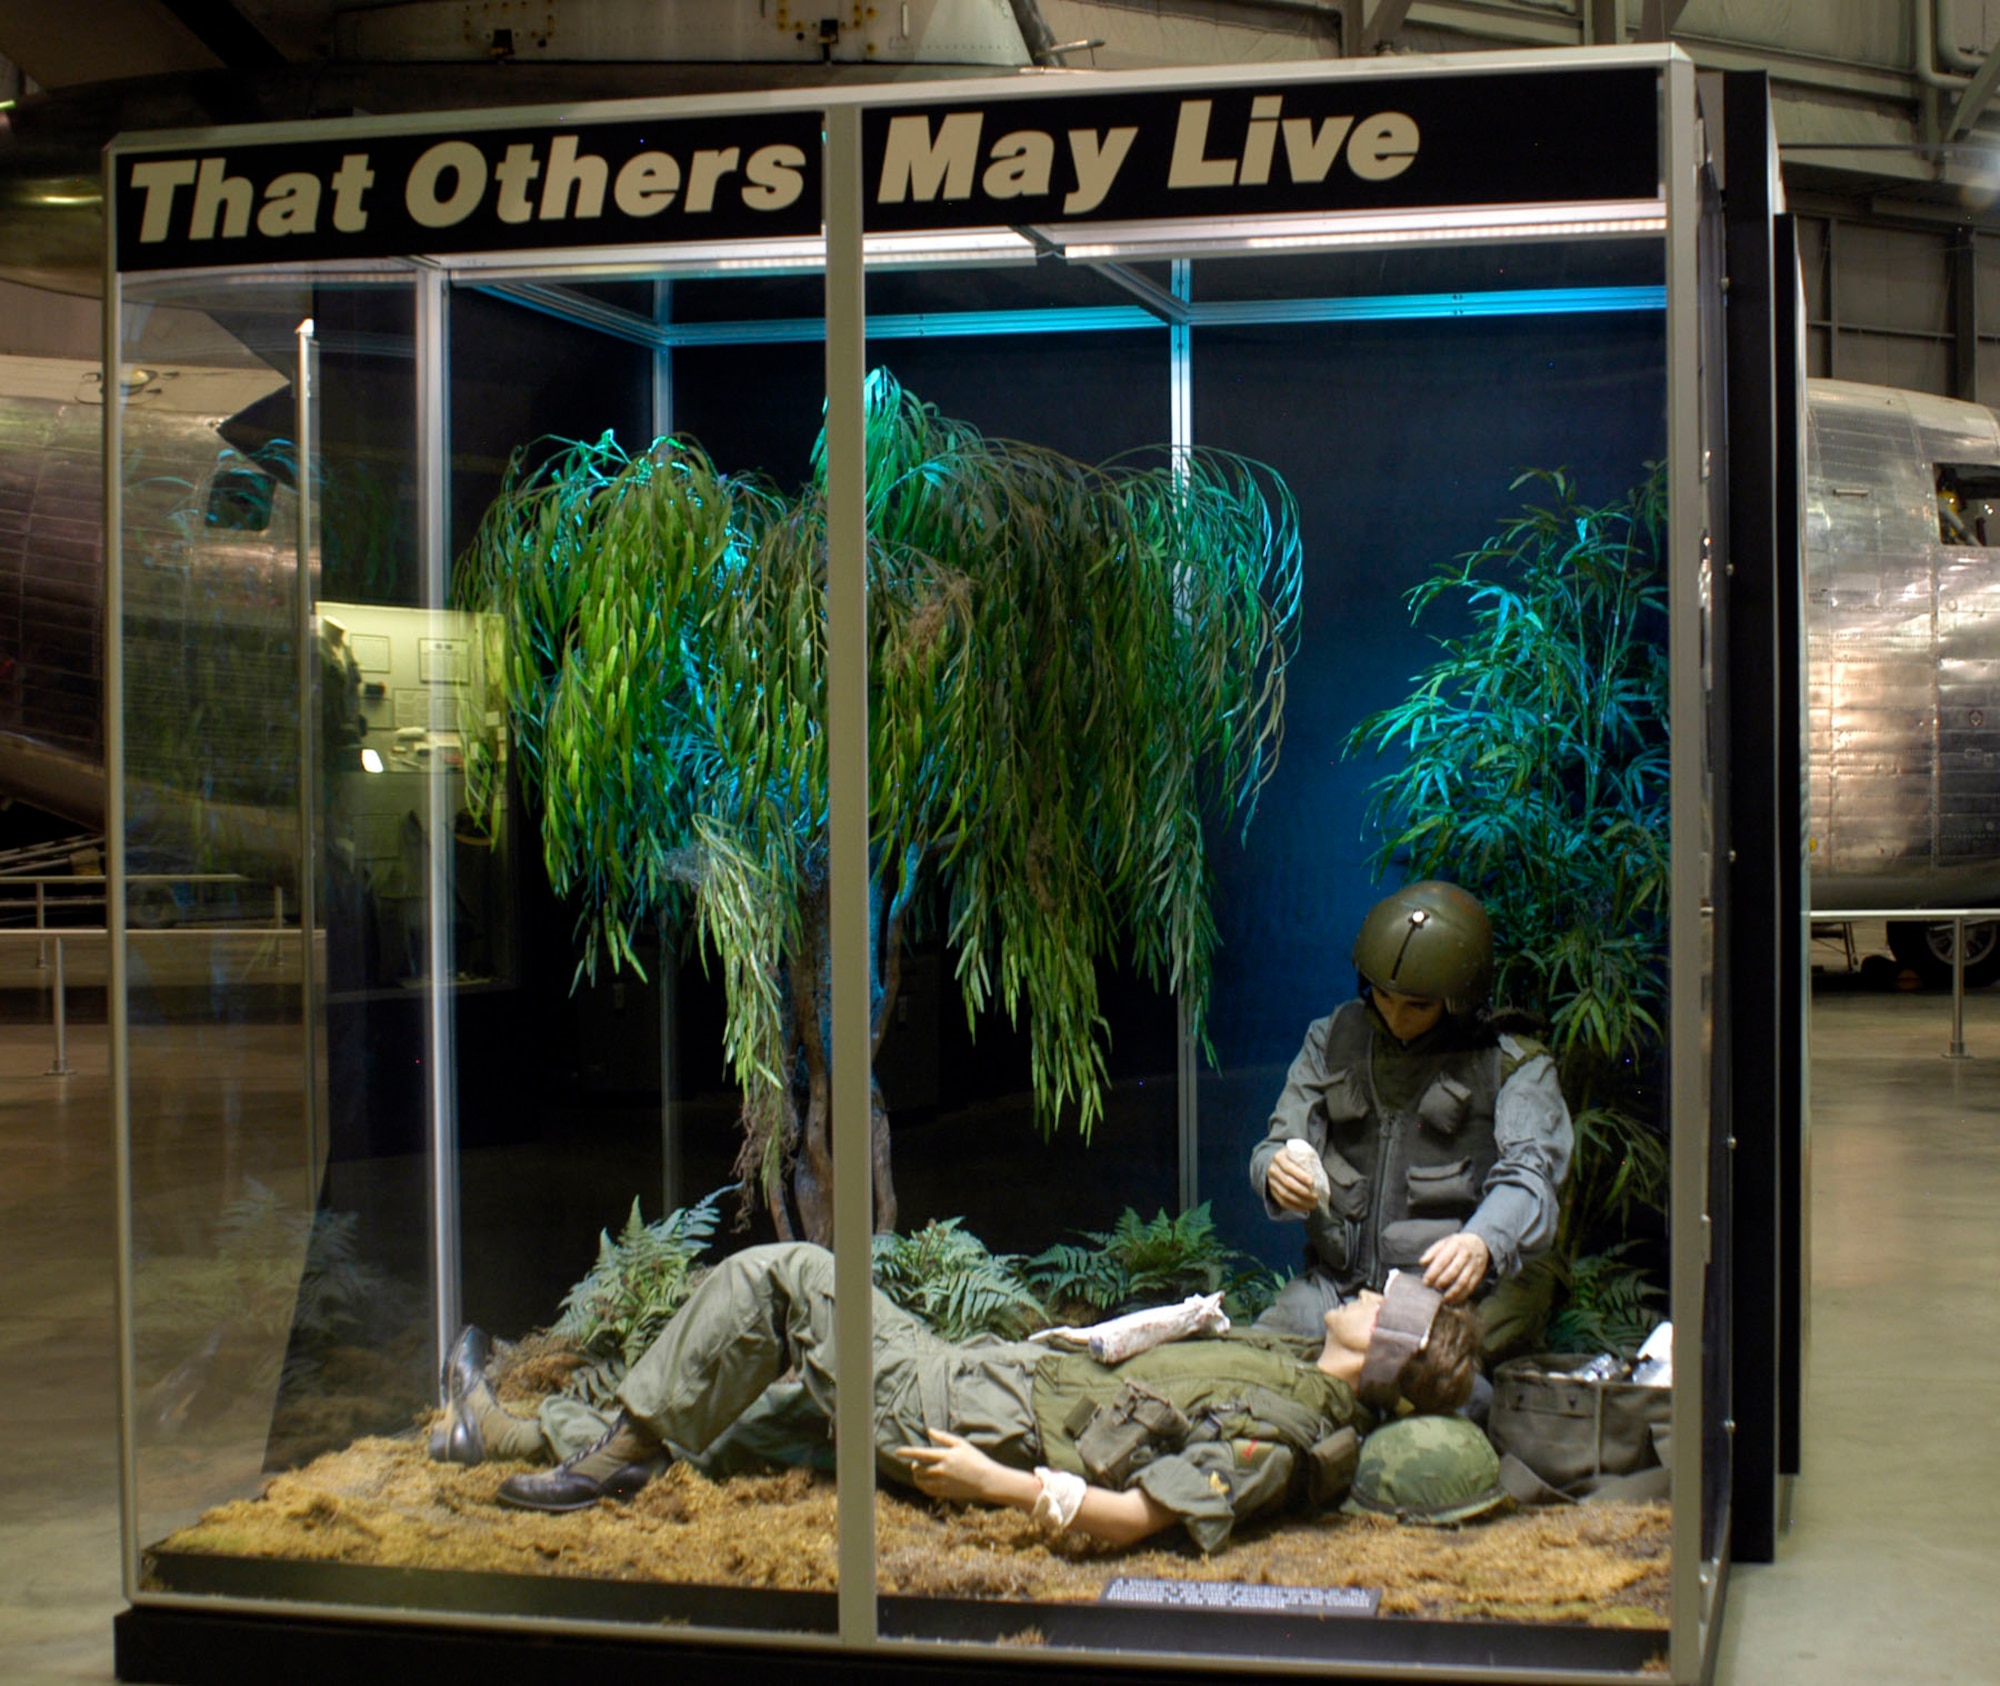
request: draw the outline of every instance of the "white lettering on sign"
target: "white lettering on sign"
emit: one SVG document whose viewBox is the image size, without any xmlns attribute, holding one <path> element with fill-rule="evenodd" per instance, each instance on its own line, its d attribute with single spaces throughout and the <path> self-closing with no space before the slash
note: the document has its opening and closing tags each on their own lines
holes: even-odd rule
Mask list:
<svg viewBox="0 0 2000 1686">
<path fill-rule="evenodd" d="M 1138 132 L 1137 127 L 1121 127 L 1107 131 L 1101 142 L 1095 130 L 1082 129 L 1072 130 L 1068 133 L 1078 184 L 1077 190 L 1065 196 L 1064 207 L 1065 214 L 1081 214 L 1097 208 L 1108 193 Z"/>
<path fill-rule="evenodd" d="M 541 167 L 530 144 L 521 143 L 509 146 L 493 173 L 497 188 L 495 211 L 501 221 L 514 226 L 532 220 L 534 207 L 529 198 L 529 188 L 540 175 Z"/>
<path fill-rule="evenodd" d="M 552 141 L 547 178 L 542 196 L 539 214 L 542 220 L 565 219 L 574 190 L 575 215 L 580 219 L 594 219 L 601 216 L 609 172 L 606 160 L 598 156 L 578 153 L 578 141 L 576 136 L 558 136 Z"/>
<path fill-rule="evenodd" d="M 1240 158 L 1209 155 L 1213 100 L 1195 98 L 1181 103 L 1168 182 L 1171 189 L 1269 185 L 1277 142 L 1282 137 L 1287 175 L 1295 185 L 1323 182 L 1344 149 L 1348 168 L 1359 179 L 1372 182 L 1388 181 L 1408 169 L 1419 151 L 1420 133 L 1415 120 L 1401 112 L 1384 112 L 1358 121 L 1348 116 L 1327 117 L 1315 127 L 1311 119 L 1282 117 L 1283 95 L 1255 96 Z"/>
<path fill-rule="evenodd" d="M 402 183 L 403 204 L 414 224 L 425 230 L 454 229 L 483 211 L 507 225 L 601 221 L 609 198 L 618 215 L 649 219 L 675 206 L 688 215 L 712 212 L 721 194 L 733 192 L 746 208 L 767 213 L 796 205 L 805 192 L 810 156 L 799 144 L 770 144 L 751 151 L 746 164 L 741 147 L 702 149 L 678 157 L 664 150 L 643 150 L 619 160 L 586 150 L 578 134 L 556 134 L 543 141 L 508 141 L 494 156 L 470 138 L 441 139 L 419 154 Z M 127 191 L 139 199 L 138 245 L 156 245 L 178 239 L 210 242 L 257 238 L 273 240 L 324 231 L 358 235 L 369 228 L 369 196 L 378 179 L 368 152 L 352 152 L 329 171 L 269 166 L 269 177 L 232 165 L 226 155 L 139 159 L 131 164 Z"/>
<path fill-rule="evenodd" d="M 484 198 L 489 172 L 484 154 L 469 141 L 451 140 L 435 144 L 422 155 L 412 169 L 406 186 L 405 202 L 411 218 L 424 228 L 440 229 L 453 226 L 469 217 Z M 453 184 L 449 198 L 440 197 L 440 184 L 448 174 Z M 509 148 L 509 161 L 516 149 Z"/>
<path fill-rule="evenodd" d="M 259 234 L 274 238 L 292 234 L 310 234 L 316 227 L 321 188 L 318 175 L 308 172 L 289 172 L 276 177 L 266 189 L 263 205 L 256 216 Z"/>
<path fill-rule="evenodd" d="M 189 233 L 192 240 L 214 239 L 219 214 L 225 238 L 239 238 L 247 232 L 255 190 L 247 177 L 226 175 L 226 160 L 220 158 L 202 159 L 195 188 Z"/>
<path fill-rule="evenodd" d="M 1358 127 L 1348 149 L 1349 166 L 1358 177 L 1371 182 L 1392 179 L 1408 168 L 1418 149 L 1419 137 L 1417 124 L 1405 114 L 1390 112 L 1368 119 Z"/>
<path fill-rule="evenodd" d="M 171 237 L 176 190 L 191 185 L 196 189 L 188 205 L 185 231 L 190 240 L 239 239 L 249 233 L 255 189 L 249 178 L 229 175 L 226 158 L 147 160 L 133 164 L 131 186 L 144 193 L 139 242 L 158 243 Z M 287 171 L 274 176 L 264 188 L 254 217 L 257 234 L 274 239 L 316 232 L 325 188 L 331 186 L 334 201 L 333 224 L 340 232 L 359 232 L 368 220 L 361 198 L 374 180 L 365 155 L 348 155 L 326 185 L 311 171 Z"/>
<path fill-rule="evenodd" d="M 139 235 L 141 242 L 159 242 L 167 239 L 171 231 L 172 202 L 176 188 L 194 183 L 197 171 L 196 161 L 189 159 L 151 160 L 135 163 L 131 177 L 133 187 L 146 193 Z"/>
<path fill-rule="evenodd" d="M 678 163 L 670 154 L 647 150 L 636 155 L 621 168 L 613 189 L 614 202 L 623 214 L 633 217 L 649 217 L 664 211 L 677 196 L 682 180 Z"/>
<path fill-rule="evenodd" d="M 1054 138 L 1045 132 L 1029 130 L 1009 133 L 995 142 L 990 152 L 991 162 L 981 179 L 981 190 L 987 197 L 997 199 L 1046 195 L 1050 190 L 1050 177 L 1055 154 Z"/>
<path fill-rule="evenodd" d="M 1331 169 L 1353 124 L 1353 118 L 1341 116 L 1326 118 L 1316 129 L 1310 118 L 1286 118 L 1281 125 L 1289 174 L 1294 183 L 1317 183 L 1323 181 Z"/>
<path fill-rule="evenodd" d="M 941 186 L 946 201 L 970 198 L 984 114 L 955 113 L 944 118 L 934 139 L 927 116 L 894 117 L 890 123 L 876 202 L 883 204 L 936 200 Z"/>
<path fill-rule="evenodd" d="M 1265 185 L 1270 180 L 1270 168 L 1278 130 L 1278 118 L 1282 108 L 1282 96 L 1272 95 L 1254 98 L 1238 179 L 1244 185 Z"/>
<path fill-rule="evenodd" d="M 331 183 L 335 198 L 332 221 L 336 230 L 345 233 L 357 233 L 366 229 L 367 215 L 361 198 L 376 179 L 374 173 L 369 167 L 366 154 L 350 154 L 344 157 L 340 169 L 333 175 Z"/>
<path fill-rule="evenodd" d="M 744 170 L 749 183 L 742 192 L 743 202 L 751 208 L 768 211 L 786 208 L 798 200 L 804 189 L 803 173 L 807 160 L 805 152 L 796 146 L 776 144 L 761 148 L 752 154 Z"/>
<path fill-rule="evenodd" d="M 732 147 L 726 149 L 696 151 L 691 160 L 688 185 L 684 208 L 688 213 L 704 213 L 713 209 L 715 192 L 723 177 L 737 171 L 741 149 Z"/>
<path fill-rule="evenodd" d="M 1062 215 L 1085 216 L 1106 204 L 1136 145 L 1139 127 L 1075 128 L 1059 133 L 1014 128 L 985 145 L 985 111 L 894 115 L 888 119 L 874 195 L 876 204 L 948 203 L 979 198 L 995 202 L 1042 198 L 1063 190 Z M 1249 97 L 1246 123 L 1242 104 L 1223 105 L 1213 96 L 1179 101 L 1164 185 L 1174 191 L 1296 185 L 1323 184 L 1343 157 L 1352 176 L 1371 183 L 1389 180 L 1411 166 L 1421 141 L 1416 121 L 1401 112 L 1384 112 L 1371 116 L 1287 117 L 1281 93 L 1256 93 Z M 1055 181 L 1058 147 L 1066 139 L 1073 186 Z"/>
<path fill-rule="evenodd" d="M 1181 104 L 1168 183 L 1169 188 L 1230 186 L 1236 181 L 1237 161 L 1229 158 L 1209 160 L 1205 155 L 1208 128 L 1213 105 L 1212 100 L 1189 100 Z"/>
</svg>

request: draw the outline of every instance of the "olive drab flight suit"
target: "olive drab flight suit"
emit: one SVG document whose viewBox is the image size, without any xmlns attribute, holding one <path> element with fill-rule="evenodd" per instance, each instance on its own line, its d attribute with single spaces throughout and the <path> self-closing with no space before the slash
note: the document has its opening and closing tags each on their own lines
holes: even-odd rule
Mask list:
<svg viewBox="0 0 2000 1686">
<path fill-rule="evenodd" d="M 1307 1350 L 1263 1333 L 1171 1343 L 1112 1366 L 1030 1342 L 948 1342 L 877 1291 L 873 1296 L 874 1426 L 878 1470 L 904 1484 L 911 1478 L 896 1449 L 929 1443 L 926 1430 L 936 1427 L 964 1437 L 1000 1463 L 1025 1469 L 1042 1465 L 1086 1474 L 1074 1446 L 1081 1402 L 1110 1402 L 1125 1379 L 1136 1379 L 1174 1402 L 1201 1429 L 1180 1450 L 1163 1449 L 1126 1480 L 1178 1515 L 1204 1552 L 1223 1545 L 1236 1521 L 1306 1488 L 1312 1451 L 1351 1427 L 1364 1433 L 1373 1422 L 1348 1385 L 1319 1371 Z M 772 1409 L 784 1411 L 795 1433 L 801 1419 L 792 1400 L 774 1406 L 767 1389 L 794 1367 L 823 1437 L 835 1411 L 833 1256 L 810 1243 L 784 1243 L 746 1249 L 717 1265 L 629 1373 L 618 1394 L 626 1411 L 679 1455 L 699 1455 Z M 540 1425 L 558 1458 L 579 1450 L 602 1432 L 608 1418 L 574 1400 L 545 1400 Z"/>
<path fill-rule="evenodd" d="M 1557 1196 L 1573 1147 L 1572 1125 L 1549 1058 L 1537 1044 L 1511 1036 L 1479 1037 L 1450 1016 L 1406 1047 L 1390 1035 L 1365 999 L 1356 999 L 1310 1027 L 1271 1119 L 1267 1136 L 1251 1156 L 1250 1179 L 1274 1219 L 1299 1218 L 1271 1202 L 1265 1183 L 1270 1164 L 1288 1139 L 1304 1138 L 1317 1150 L 1331 1186 L 1323 1205 L 1304 1217 L 1309 1260 L 1262 1322 L 1299 1336 L 1317 1334 L 1324 1312 L 1364 1288 L 1381 1289 L 1389 1270 L 1414 1268 L 1433 1242 L 1463 1229 L 1486 1241 L 1495 1277 L 1509 1276 L 1552 1243 L 1559 1213 Z"/>
</svg>

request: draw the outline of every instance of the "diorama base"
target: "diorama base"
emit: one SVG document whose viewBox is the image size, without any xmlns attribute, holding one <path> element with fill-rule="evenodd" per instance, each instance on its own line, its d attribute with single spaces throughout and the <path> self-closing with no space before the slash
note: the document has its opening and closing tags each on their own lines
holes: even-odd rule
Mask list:
<svg viewBox="0 0 2000 1686">
<path fill-rule="evenodd" d="M 1478 1680 L 1484 1672 L 1633 1674 L 1658 1667 L 1666 1645 L 1661 1632 L 1560 1625 L 1503 1624 L 884 1596 L 878 1613 L 884 1639 L 1008 1646 L 1012 1654 L 957 1658 L 662 1638 L 453 1625 L 454 1616 L 523 1615 L 518 1577 L 350 1566 L 330 1577 L 322 1565 L 164 1555 L 151 1563 L 156 1588 L 236 1599 L 266 1599 L 437 1612 L 421 1622 L 386 1621 L 368 1614 L 302 1617 L 141 1605 L 116 1618 L 116 1677 L 153 1686 L 231 1686 L 248 1678 L 344 1686 L 369 1677 L 478 1680 L 481 1686 L 546 1686 L 551 1678 L 589 1678 L 594 1686 L 656 1686 L 667 1668 L 677 1682 L 741 1680 L 750 1670 L 781 1669 L 788 1686 L 866 1678 L 926 1686 L 1030 1678 L 1042 1682 L 1102 1681 L 1103 1664 L 1037 1657 L 1045 1649 L 1162 1654 L 1220 1664 L 1254 1659 L 1311 1661 L 1318 1680 L 1377 1678 L 1385 1665 L 1422 1668 L 1428 1681 Z M 838 1621 L 832 1594 L 562 1580 L 537 1584 L 535 1616 L 553 1623 L 612 1621 L 661 1626 L 740 1627 L 761 1639 L 779 1631 L 831 1641 Z M 1194 1683 L 1215 1673 L 1171 1664 L 1143 1668 L 1147 1679 Z"/>
</svg>

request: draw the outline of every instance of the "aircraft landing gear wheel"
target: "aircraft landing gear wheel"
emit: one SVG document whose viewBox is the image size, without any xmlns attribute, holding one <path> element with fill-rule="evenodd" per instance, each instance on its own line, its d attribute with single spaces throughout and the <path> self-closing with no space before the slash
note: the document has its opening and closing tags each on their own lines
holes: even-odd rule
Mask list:
<svg viewBox="0 0 2000 1686">
<path fill-rule="evenodd" d="M 1889 946 L 1899 962 L 1917 973 L 1927 987 L 1950 988 L 1952 976 L 1952 952 L 1954 925 L 1950 922 L 1892 921 L 1887 928 Z M 1964 976 L 1966 989 L 1981 988 L 2000 978 L 2000 922 L 1968 922 L 1965 928 L 1966 945 Z"/>
</svg>

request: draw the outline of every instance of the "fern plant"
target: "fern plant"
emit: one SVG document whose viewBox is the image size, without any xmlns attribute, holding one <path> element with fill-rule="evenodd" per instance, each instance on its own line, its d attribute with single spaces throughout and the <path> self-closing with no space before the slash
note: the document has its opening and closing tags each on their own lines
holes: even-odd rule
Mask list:
<svg viewBox="0 0 2000 1686">
<path fill-rule="evenodd" d="M 1525 473 L 1512 488 L 1534 483 L 1542 492 L 1475 551 L 1440 566 L 1408 596 L 1414 621 L 1434 610 L 1463 616 L 1467 630 L 1439 640 L 1439 654 L 1403 701 L 1361 720 L 1345 750 L 1402 756 L 1371 788 L 1378 871 L 1451 879 L 1480 896 L 1494 925 L 1497 999 L 1541 1015 L 1576 1127 L 1576 1148 L 1546 1292 L 1563 1287 L 1571 1262 L 1662 1212 L 1669 1175 L 1655 1069 L 1665 1000 L 1669 863 L 1664 471 L 1655 464 L 1629 493 L 1603 506 L 1587 503 L 1567 471 Z"/>
<path fill-rule="evenodd" d="M 1026 1278 L 1052 1309 L 1073 1321 L 1093 1321 L 1134 1307 L 1176 1302 L 1192 1294 L 1223 1293 L 1231 1317 L 1249 1317 L 1269 1303 L 1275 1285 L 1253 1258 L 1226 1246 L 1216 1232 L 1206 1201 L 1177 1217 L 1161 1211 L 1151 1220 L 1143 1220 L 1128 1206 L 1109 1232 L 1080 1231 L 1089 1245 L 1061 1242 L 1025 1262 Z"/>
<path fill-rule="evenodd" d="M 1612 1352 L 1630 1360 L 1662 1317 L 1663 1294 L 1642 1268 L 1627 1257 L 1633 1243 L 1623 1243 L 1574 1261 L 1567 1271 L 1568 1297 L 1562 1309 L 1549 1322 L 1546 1340 L 1551 1350 L 1563 1353 Z"/>
<path fill-rule="evenodd" d="M 587 1356 L 614 1360 L 627 1369 L 649 1347 L 695 1286 L 699 1259 L 713 1237 L 720 1218 L 718 1204 L 726 1190 L 716 1190 L 691 1206 L 683 1207 L 650 1224 L 643 1219 L 637 1197 L 617 1238 L 602 1230 L 597 1258 L 587 1275 L 566 1294 L 553 1332 L 572 1339 Z"/>
<path fill-rule="evenodd" d="M 1046 1310 L 1022 1277 L 1019 1256 L 992 1253 L 979 1238 L 960 1228 L 961 1218 L 933 1220 L 911 1235 L 879 1234 L 873 1238 L 874 1284 L 894 1302 L 918 1316 L 944 1338 L 957 1342 L 985 1334 L 1004 1339 L 1018 1339 L 1046 1322 Z"/>
</svg>

